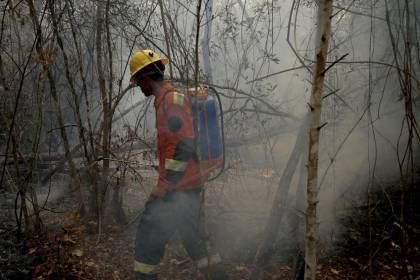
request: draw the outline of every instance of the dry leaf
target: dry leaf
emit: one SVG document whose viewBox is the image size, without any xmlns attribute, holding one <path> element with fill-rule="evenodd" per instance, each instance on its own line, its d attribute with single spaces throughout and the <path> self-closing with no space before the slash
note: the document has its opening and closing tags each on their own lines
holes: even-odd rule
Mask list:
<svg viewBox="0 0 420 280">
<path fill-rule="evenodd" d="M 85 264 L 88 266 L 92 266 L 93 267 L 97 265 L 92 261 L 87 261 Z"/>
<path fill-rule="evenodd" d="M 83 251 L 79 249 L 74 249 L 76 250 L 73 250 L 71 254 L 78 257 L 82 257 L 83 255 Z"/>
<path fill-rule="evenodd" d="M 262 172 L 262 176 L 265 178 L 269 178 L 273 177 L 274 172 L 275 171 L 271 169 L 267 169 Z"/>
<path fill-rule="evenodd" d="M 234 268 L 238 271 L 247 271 L 247 268 L 245 266 L 239 265 Z"/>
<path fill-rule="evenodd" d="M 113 270 L 112 277 L 113 275 L 113 280 L 120 280 L 119 272 L 115 270 L 114 272 Z"/>
<path fill-rule="evenodd" d="M 334 274 L 338 275 L 339 273 L 339 271 L 333 268 L 330 268 L 330 271 Z"/>
<path fill-rule="evenodd" d="M 63 238 L 63 241 L 66 242 L 72 243 L 75 244 L 76 242 L 70 238 L 68 234 L 65 234 Z"/>
<path fill-rule="evenodd" d="M 69 232 L 77 234 L 77 233 L 81 233 L 83 230 L 84 229 L 83 226 L 74 226 L 67 229 L 68 232 L 69 230 Z M 80 215 L 79 213 L 78 215 Z"/>
</svg>

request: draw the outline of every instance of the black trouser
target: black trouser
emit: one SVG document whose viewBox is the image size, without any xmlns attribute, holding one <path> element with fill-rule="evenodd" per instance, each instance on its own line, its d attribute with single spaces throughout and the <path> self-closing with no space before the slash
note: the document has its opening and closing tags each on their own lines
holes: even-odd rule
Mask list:
<svg viewBox="0 0 420 280">
<path fill-rule="evenodd" d="M 220 262 L 220 256 L 217 254 L 211 257 L 210 262 L 207 253 L 205 241 L 201 236 L 198 229 L 200 208 L 200 189 L 192 190 L 178 190 L 167 193 L 165 197 L 148 201 L 138 227 L 135 248 L 135 271 L 138 279 L 157 279 L 157 266 L 161 260 L 164 254 L 165 246 L 177 229 L 184 246 L 191 258 L 196 261 L 199 268 L 203 268 Z"/>
</svg>

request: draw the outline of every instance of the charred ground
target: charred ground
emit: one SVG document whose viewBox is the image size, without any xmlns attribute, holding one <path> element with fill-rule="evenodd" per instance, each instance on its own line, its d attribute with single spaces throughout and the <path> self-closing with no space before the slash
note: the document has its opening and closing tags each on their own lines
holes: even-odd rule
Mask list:
<svg viewBox="0 0 420 280">
<path fill-rule="evenodd" d="M 125 209 L 129 223 L 123 224 L 108 221 L 99 237 L 96 222 L 81 219 L 75 206 L 76 198 L 66 193 L 53 201 L 48 202 L 42 215 L 44 223 L 42 233 L 24 234 L 18 232 L 14 215 L 14 194 L 3 193 L 1 222 L 0 235 L 0 255 L 1 279 L 132 279 L 133 248 L 137 217 L 146 199 L 143 189 L 127 186 L 125 198 L 131 207 Z M 419 279 L 420 263 L 420 220 L 416 205 L 419 198 L 418 179 L 415 184 L 408 187 L 405 191 L 405 221 L 398 220 L 396 213 L 401 205 L 401 190 L 396 188 L 396 184 L 390 184 L 385 188 L 378 188 L 371 194 L 371 206 L 356 198 L 351 202 L 347 201 L 346 205 L 355 205 L 340 210 L 338 226 L 344 227 L 339 236 L 335 237 L 333 247 L 320 240 L 320 249 L 318 271 L 318 279 Z M 252 218 L 249 225 L 250 230 L 238 235 L 233 224 L 229 230 L 229 223 L 214 229 L 214 235 L 225 235 L 228 242 L 218 242 L 220 251 L 224 254 L 229 271 L 233 279 L 249 279 L 254 267 L 253 258 L 261 238 L 261 233 L 254 234 Z M 265 266 L 264 279 L 297 279 L 302 259 L 298 257 L 302 247 L 298 239 L 290 237 L 302 230 L 291 228 L 286 220 L 283 232 L 279 233 L 278 243 L 270 262 Z M 160 279 L 203 279 L 175 235 L 168 247 L 160 268 Z M 216 201 L 221 197 L 213 197 L 210 191 L 208 202 L 209 213 L 218 213 Z M 232 234 L 236 235 L 237 242 L 230 242 Z M 217 215 L 208 218 L 216 224 Z"/>
</svg>

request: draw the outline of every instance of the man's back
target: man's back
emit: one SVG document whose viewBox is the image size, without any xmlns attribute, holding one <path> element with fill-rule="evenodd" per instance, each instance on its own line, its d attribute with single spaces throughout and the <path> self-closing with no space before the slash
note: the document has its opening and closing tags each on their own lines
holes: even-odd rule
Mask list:
<svg viewBox="0 0 420 280">
<path fill-rule="evenodd" d="M 158 191 L 155 195 L 161 196 L 165 192 L 177 189 L 192 189 L 200 186 L 200 174 L 198 160 L 195 147 L 195 132 L 192 108 L 189 98 L 186 94 L 176 91 L 169 82 L 163 81 L 155 95 L 155 100 L 157 136 L 157 145 L 159 157 L 159 181 L 157 187 Z"/>
</svg>

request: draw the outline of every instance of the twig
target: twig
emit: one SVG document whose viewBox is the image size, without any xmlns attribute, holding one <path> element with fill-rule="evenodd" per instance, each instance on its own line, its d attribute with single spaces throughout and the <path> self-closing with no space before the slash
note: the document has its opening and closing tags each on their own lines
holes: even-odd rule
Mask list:
<svg viewBox="0 0 420 280">
<path fill-rule="evenodd" d="M 268 75 L 257 78 L 247 82 L 245 83 L 248 84 L 257 81 L 258 81 L 271 77 L 285 73 L 290 72 L 296 70 L 307 68 L 306 66 L 297 66 L 299 67 L 295 67 L 283 70 L 278 72 L 272 73 Z M 310 67 L 310 66 L 311 65 L 307 66 Z"/>
<path fill-rule="evenodd" d="M 337 60 L 332 63 L 323 71 L 322 71 L 321 75 L 325 75 L 326 72 L 330 69 L 336 64 L 340 62 L 342 60 L 350 54 L 348 53 L 342 56 Z"/>
</svg>

